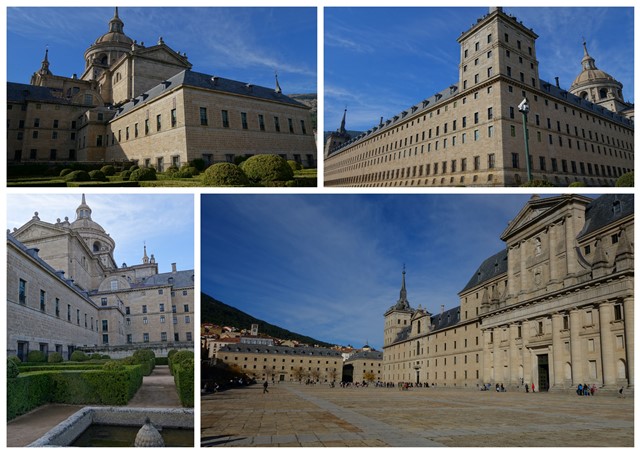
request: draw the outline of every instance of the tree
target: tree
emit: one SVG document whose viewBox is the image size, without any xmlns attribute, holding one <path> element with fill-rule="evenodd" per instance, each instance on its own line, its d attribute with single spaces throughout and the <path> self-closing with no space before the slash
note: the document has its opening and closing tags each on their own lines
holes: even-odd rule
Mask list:
<svg viewBox="0 0 640 453">
<path fill-rule="evenodd" d="M 616 182 L 616 187 L 634 187 L 634 172 L 628 172 L 619 177 Z"/>
<path fill-rule="evenodd" d="M 318 382 L 320 381 L 321 377 L 321 373 L 319 369 L 314 369 L 309 372 L 309 376 L 313 381 Z"/>
<path fill-rule="evenodd" d="M 300 367 L 295 367 L 297 368 L 292 369 L 292 375 L 294 379 L 295 380 L 301 382 L 307 377 L 307 372 L 304 368 Z"/>
<path fill-rule="evenodd" d="M 363 375 L 363 380 L 369 383 L 371 383 L 375 381 L 375 374 L 371 371 L 365 371 Z"/>
</svg>

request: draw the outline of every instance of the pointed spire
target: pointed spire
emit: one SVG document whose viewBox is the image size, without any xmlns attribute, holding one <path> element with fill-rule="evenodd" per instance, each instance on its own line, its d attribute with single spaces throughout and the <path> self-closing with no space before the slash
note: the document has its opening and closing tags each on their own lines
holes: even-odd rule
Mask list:
<svg viewBox="0 0 640 453">
<path fill-rule="evenodd" d="M 347 108 L 345 107 L 339 131 L 339 133 L 343 134 L 346 133 L 346 127 L 345 129 L 346 123 L 346 118 Z"/>
<path fill-rule="evenodd" d="M 597 69 L 594 58 L 590 56 L 587 49 L 586 40 L 585 41 L 583 37 L 583 45 L 584 55 L 582 61 L 583 71 L 588 70 Z"/>
<path fill-rule="evenodd" d="M 410 310 L 409 302 L 407 299 L 407 295 L 405 278 L 406 272 L 404 264 L 403 266 L 402 279 L 402 283 L 400 291 L 400 296 L 395 306 L 396 309 L 405 310 Z"/>
<path fill-rule="evenodd" d="M 276 93 L 281 94 L 282 92 L 282 90 L 280 86 L 278 80 L 278 76 L 276 71 L 275 73 L 275 82 L 276 86 L 275 91 Z"/>
<path fill-rule="evenodd" d="M 118 7 L 115 7 L 114 17 L 110 20 L 109 25 L 109 31 L 112 32 L 119 33 L 123 33 L 123 29 L 124 25 L 123 21 L 119 18 L 118 11 Z"/>
<path fill-rule="evenodd" d="M 145 241 L 144 246 L 144 252 L 142 261 L 144 265 L 149 263 L 149 257 L 147 256 L 146 243 Z"/>
<path fill-rule="evenodd" d="M 91 208 L 87 205 L 85 197 L 85 194 L 82 194 L 82 199 L 81 203 L 76 210 L 76 220 L 84 219 L 88 219 L 91 220 L 91 212 L 92 212 Z"/>
<path fill-rule="evenodd" d="M 45 51 L 45 55 L 44 58 L 41 63 L 41 67 L 38 73 L 42 75 L 50 75 L 52 74 L 49 69 L 48 50 L 48 46 Z"/>
</svg>

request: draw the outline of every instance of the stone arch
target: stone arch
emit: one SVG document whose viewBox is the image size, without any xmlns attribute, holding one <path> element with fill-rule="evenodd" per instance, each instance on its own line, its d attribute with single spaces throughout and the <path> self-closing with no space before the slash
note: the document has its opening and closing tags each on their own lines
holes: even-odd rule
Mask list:
<svg viewBox="0 0 640 453">
<path fill-rule="evenodd" d="M 588 100 L 588 92 L 586 91 L 582 91 L 579 95 L 579 97 L 585 100 Z"/>
<path fill-rule="evenodd" d="M 601 99 L 606 99 L 607 97 L 607 89 L 605 88 L 601 88 L 599 91 L 600 100 Z"/>
</svg>

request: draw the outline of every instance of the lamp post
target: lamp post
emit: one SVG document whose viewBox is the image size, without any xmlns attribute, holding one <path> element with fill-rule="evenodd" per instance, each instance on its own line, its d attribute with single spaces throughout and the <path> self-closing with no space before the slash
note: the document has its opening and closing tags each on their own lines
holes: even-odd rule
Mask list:
<svg viewBox="0 0 640 453">
<path fill-rule="evenodd" d="M 518 110 L 522 113 L 523 119 L 524 140 L 525 144 L 525 154 L 527 173 L 527 179 L 529 183 L 532 179 L 529 155 L 529 150 L 527 122 L 527 117 L 530 107 L 527 99 L 525 97 L 522 102 L 518 106 Z"/>
</svg>

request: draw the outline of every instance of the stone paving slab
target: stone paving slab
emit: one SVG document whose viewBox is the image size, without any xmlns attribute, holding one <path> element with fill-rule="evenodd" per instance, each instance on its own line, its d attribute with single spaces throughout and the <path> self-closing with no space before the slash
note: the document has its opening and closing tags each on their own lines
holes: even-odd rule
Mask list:
<svg viewBox="0 0 640 453">
<path fill-rule="evenodd" d="M 458 389 L 415 389 L 405 392 L 383 388 L 354 388 L 348 389 L 282 383 L 271 387 L 268 394 L 262 394 L 261 386 L 245 387 L 203 397 L 201 413 L 201 437 L 203 446 L 247 446 L 342 447 L 346 446 L 369 447 L 413 447 L 426 446 L 475 447 L 594 447 L 598 446 L 629 447 L 634 445 L 633 398 L 617 398 L 604 392 L 594 397 L 579 397 L 573 393 L 482 392 Z"/>
</svg>

